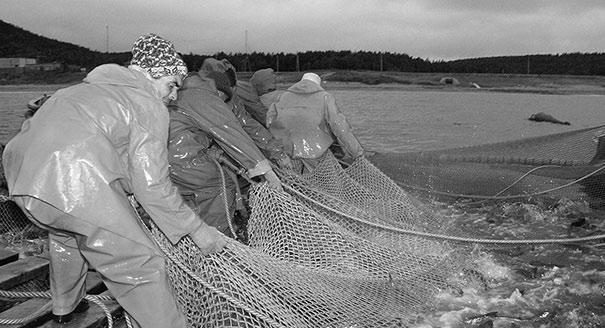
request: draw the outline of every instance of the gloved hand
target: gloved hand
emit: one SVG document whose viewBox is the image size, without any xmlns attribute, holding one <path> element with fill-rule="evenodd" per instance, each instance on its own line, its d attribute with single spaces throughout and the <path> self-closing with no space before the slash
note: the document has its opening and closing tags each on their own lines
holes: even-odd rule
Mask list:
<svg viewBox="0 0 605 328">
<path fill-rule="evenodd" d="M 280 157 L 277 164 L 281 169 L 290 170 L 290 171 L 294 169 L 294 167 L 290 157 L 284 154 L 284 155 Z"/>
<path fill-rule="evenodd" d="M 215 146 L 211 146 L 205 150 L 206 155 L 211 158 L 217 160 L 223 155 L 224 151 L 220 148 Z"/>
<path fill-rule="evenodd" d="M 283 188 L 281 182 L 273 170 L 270 170 L 264 174 L 264 176 L 270 187 L 271 187 L 278 190 L 279 191 L 283 191 Z"/>
<path fill-rule="evenodd" d="M 207 255 L 212 253 L 221 251 L 225 247 L 227 243 L 226 236 L 224 235 L 215 228 L 204 223 L 200 228 L 189 234 L 194 243 L 198 246 L 204 255 Z"/>
</svg>

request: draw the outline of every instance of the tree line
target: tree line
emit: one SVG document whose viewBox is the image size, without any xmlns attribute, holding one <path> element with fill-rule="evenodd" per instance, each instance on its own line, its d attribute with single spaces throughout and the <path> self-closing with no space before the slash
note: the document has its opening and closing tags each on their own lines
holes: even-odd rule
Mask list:
<svg viewBox="0 0 605 328">
<path fill-rule="evenodd" d="M 277 71 L 340 70 L 362 70 L 385 71 L 456 73 L 485 73 L 530 74 L 585 75 L 605 75 L 605 53 L 574 53 L 516 56 L 506 56 L 475 58 L 446 61 L 441 60 L 433 61 L 401 53 L 343 50 L 345 51 L 309 51 L 297 53 L 264 53 L 260 52 L 244 53 L 228 53 L 220 52 L 213 55 L 182 54 L 190 70 L 199 70 L 204 59 L 210 57 L 221 59 L 226 58 L 240 71 L 253 71 L 263 68 L 270 67 Z M 104 63 L 126 64 L 130 59 L 130 52 L 122 52 L 108 53 L 93 51 L 83 47 L 39 36 L 8 23 L 0 21 L 0 57 L 21 57 L 36 58 L 41 62 L 59 62 L 69 65 L 84 67 L 90 69 Z"/>
</svg>

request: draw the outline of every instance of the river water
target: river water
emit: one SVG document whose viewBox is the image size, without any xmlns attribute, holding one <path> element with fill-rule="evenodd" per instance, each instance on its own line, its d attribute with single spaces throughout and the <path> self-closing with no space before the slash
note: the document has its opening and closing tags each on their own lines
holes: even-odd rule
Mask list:
<svg viewBox="0 0 605 328">
<path fill-rule="evenodd" d="M 455 92 L 444 90 L 410 91 L 374 88 L 340 89 L 332 91 L 365 149 L 380 152 L 404 152 L 483 144 L 568 131 L 605 124 L 605 95 L 558 95 L 519 93 L 498 93 L 481 91 Z M 436 311 L 418 317 L 417 328 L 448 327 L 605 327 L 605 246 L 595 247 L 563 247 L 554 251 L 548 246 L 537 246 L 504 254 L 485 252 L 481 276 L 475 284 L 459 293 L 445 292 L 439 295 Z M 466 225 L 487 226 L 495 231 L 504 229 L 509 232 L 534 226 L 549 224 L 565 229 L 578 217 L 569 217 L 531 204 L 514 203 L 494 206 L 485 206 L 471 213 L 446 204 L 436 204 L 441 214 L 460 218 Z M 0 143 L 6 143 L 19 129 L 27 101 L 46 92 L 51 92 L 57 88 L 49 85 L 28 88 L 0 89 Z M 570 126 L 528 121 L 527 117 L 536 112 L 545 112 L 563 121 L 570 121 Z M 579 234 L 605 230 L 602 218 L 589 220 L 590 229 Z M 569 204 L 581 215 L 587 211 L 581 204 Z"/>
</svg>

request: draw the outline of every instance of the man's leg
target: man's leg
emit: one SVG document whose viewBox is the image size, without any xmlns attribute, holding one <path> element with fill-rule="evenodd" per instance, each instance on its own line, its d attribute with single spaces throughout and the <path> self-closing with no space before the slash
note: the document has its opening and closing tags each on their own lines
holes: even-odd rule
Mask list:
<svg viewBox="0 0 605 328">
<path fill-rule="evenodd" d="M 28 215 L 35 223 L 52 231 L 57 231 L 43 222 L 49 222 L 63 230 L 69 229 L 75 238 L 81 255 L 96 271 L 100 273 L 106 286 L 119 303 L 141 327 L 150 328 L 182 328 L 186 326 L 184 316 L 177 307 L 176 299 L 169 283 L 164 259 L 142 227 L 136 224 L 129 226 L 137 236 L 135 241 L 123 237 L 117 234 L 90 224 L 83 220 L 62 212 L 46 203 L 31 197 L 16 197 L 15 201 L 23 209 L 33 209 Z M 134 211 L 132 217 L 125 217 L 124 220 L 135 220 Z M 60 275 L 53 278 L 60 281 Z M 63 269 L 54 273 L 63 272 Z M 79 304 L 77 299 L 74 304 Z M 53 304 L 55 298 L 53 294 Z"/>
<path fill-rule="evenodd" d="M 64 315 L 73 311 L 85 295 L 86 289 L 85 282 L 88 269 L 88 265 L 82 256 L 78 248 L 74 234 L 64 231 L 57 230 L 45 224 L 46 219 L 53 220 L 57 217 L 66 214 L 51 206 L 43 202 L 32 197 L 25 196 L 23 197 L 15 197 L 14 201 L 23 211 L 28 218 L 35 224 L 49 231 L 48 241 L 49 249 L 50 272 L 49 277 L 53 303 L 52 313 L 56 315 Z"/>
<path fill-rule="evenodd" d="M 126 238 L 107 230 L 97 228 L 93 234 L 77 237 L 80 250 L 88 262 L 101 274 L 108 289 L 121 305 L 141 327 L 150 328 L 158 328 L 185 327 L 185 320 L 184 316 L 177 306 L 176 300 L 169 282 L 165 265 L 165 260 L 155 248 L 146 233 L 141 228 L 139 240 L 135 241 Z"/>
<path fill-rule="evenodd" d="M 88 265 L 80 253 L 76 240 L 72 235 L 65 233 L 49 231 L 50 282 L 51 291 L 53 299 L 53 314 L 58 315 L 64 315 L 73 311 L 86 294 L 86 289 L 85 282 L 88 269 Z"/>
</svg>

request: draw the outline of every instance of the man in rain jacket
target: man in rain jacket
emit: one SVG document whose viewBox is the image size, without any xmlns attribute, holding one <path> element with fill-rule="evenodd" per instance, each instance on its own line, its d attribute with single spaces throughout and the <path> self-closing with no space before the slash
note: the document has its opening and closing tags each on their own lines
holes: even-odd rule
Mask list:
<svg viewBox="0 0 605 328">
<path fill-rule="evenodd" d="M 206 223 L 231 236 L 229 222 L 234 213 L 236 197 L 236 184 L 225 172 L 223 177 L 215 157 L 217 146 L 244 168 L 249 177 L 264 175 L 268 182 L 277 188 L 281 188 L 279 180 L 271 168 L 270 164 L 244 130 L 226 102 L 232 95 L 228 79 L 225 74 L 214 71 L 207 74 L 193 74 L 187 77 L 178 93 L 178 99 L 170 103 L 170 119 L 169 156 L 171 177 L 187 203 Z M 223 193 L 223 179 L 225 183 L 226 196 Z M 227 201 L 229 213 L 225 207 L 225 200 Z M 219 96 L 220 89 L 225 98 Z"/>
<path fill-rule="evenodd" d="M 276 76 L 274 71 L 270 68 L 267 68 L 258 70 L 252 75 L 250 79 L 250 83 L 254 88 L 261 102 L 267 111 L 270 105 L 277 101 L 279 95 L 285 91 L 283 90 L 276 90 Z M 264 120 L 260 123 L 266 124 L 266 111 L 264 114 Z"/>
<path fill-rule="evenodd" d="M 263 124 L 252 117 L 250 113 L 256 111 L 249 106 L 250 100 L 247 105 L 243 102 L 242 94 L 250 96 L 250 99 L 254 98 L 254 103 L 258 103 L 257 105 L 263 107 L 250 84 L 236 79 L 235 67 L 226 59 L 219 60 L 212 58 L 206 58 L 203 63 L 200 72 L 202 74 L 214 71 L 225 73 L 230 78 L 231 86 L 233 89 L 233 96 L 228 103 L 245 131 L 255 143 L 256 145 L 268 159 L 276 163 L 281 167 L 290 169 L 292 165 L 291 160 L 284 151 L 283 147 L 280 143 Z M 255 98 L 250 95 L 254 95 Z"/>
<path fill-rule="evenodd" d="M 169 179 L 167 148 L 169 117 L 165 103 L 176 98 L 176 92 L 187 69 L 171 43 L 153 34 L 139 37 L 133 46 L 131 65 L 127 68 L 112 64 L 96 67 L 80 84 L 57 91 L 23 126 L 21 131 L 7 144 L 3 159 L 10 194 L 33 222 L 49 231 L 50 280 L 53 299 L 53 312 L 59 320 L 67 321 L 85 294 L 85 278 L 89 265 L 98 271 L 110 292 L 141 327 L 185 327 L 185 316 L 179 311 L 168 280 L 164 257 L 144 229 L 128 199 L 132 194 L 170 241 L 174 244 L 187 235 L 207 254 L 221 249 L 226 243 L 226 238 L 214 228 L 207 225 L 186 205 Z"/>
<path fill-rule="evenodd" d="M 274 136 L 282 141 L 285 150 L 292 158 L 300 172 L 304 173 L 312 171 L 317 165 L 333 143 L 337 141 L 345 154 L 353 159 L 363 155 L 363 148 L 353 134 L 350 126 L 345 117 L 338 109 L 334 97 L 321 87 L 321 78 L 315 73 L 305 73 L 301 80 L 286 90 L 269 109 L 267 115 L 267 125 Z"/>
</svg>

